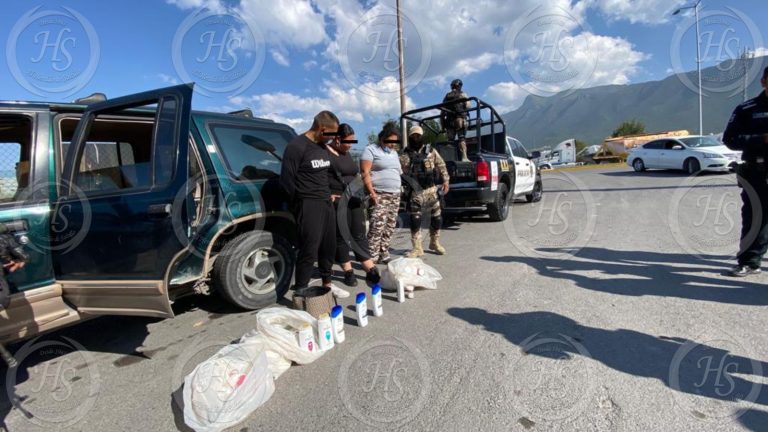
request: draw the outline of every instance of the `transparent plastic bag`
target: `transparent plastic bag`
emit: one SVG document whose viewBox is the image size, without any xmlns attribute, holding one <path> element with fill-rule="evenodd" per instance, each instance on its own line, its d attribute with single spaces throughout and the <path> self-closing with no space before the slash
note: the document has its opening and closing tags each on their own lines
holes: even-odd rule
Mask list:
<svg viewBox="0 0 768 432">
<path fill-rule="evenodd" d="M 278 307 L 272 307 L 260 311 L 256 316 L 257 328 L 258 332 L 268 339 L 271 349 L 288 360 L 302 365 L 312 363 L 321 356 L 324 352 L 318 349 L 310 352 L 300 348 L 296 335 L 297 330 L 304 324 L 310 324 L 313 329 L 313 334 L 317 335 L 317 320 L 307 312 Z"/>
<path fill-rule="evenodd" d="M 437 289 L 437 281 L 442 280 L 440 273 L 432 267 L 428 265 L 418 258 L 399 258 L 389 262 L 387 268 L 387 279 L 386 283 L 397 288 L 397 282 L 401 282 L 405 286 L 411 286 L 429 289 Z"/>
<path fill-rule="evenodd" d="M 270 370 L 275 380 L 279 378 L 283 373 L 289 369 L 291 365 L 291 361 L 287 359 L 272 348 L 268 338 L 256 330 L 251 330 L 240 338 L 239 344 L 243 344 L 252 345 L 262 350 L 266 353 Z"/>
<path fill-rule="evenodd" d="M 184 422 L 197 432 L 218 432 L 242 422 L 256 409 L 270 399 L 274 391 L 274 379 L 268 363 L 267 354 L 257 344 L 233 344 L 224 347 L 213 356 L 200 364 L 185 378 L 183 391 L 184 409 Z"/>
</svg>

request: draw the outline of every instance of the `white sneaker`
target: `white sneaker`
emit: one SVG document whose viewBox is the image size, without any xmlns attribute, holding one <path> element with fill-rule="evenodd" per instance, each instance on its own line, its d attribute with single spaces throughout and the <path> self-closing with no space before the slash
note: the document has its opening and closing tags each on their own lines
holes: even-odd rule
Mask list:
<svg viewBox="0 0 768 432">
<path fill-rule="evenodd" d="M 350 294 L 348 291 L 336 286 L 337 285 L 331 284 L 331 288 L 333 295 L 337 298 L 346 298 L 350 296 Z"/>
</svg>

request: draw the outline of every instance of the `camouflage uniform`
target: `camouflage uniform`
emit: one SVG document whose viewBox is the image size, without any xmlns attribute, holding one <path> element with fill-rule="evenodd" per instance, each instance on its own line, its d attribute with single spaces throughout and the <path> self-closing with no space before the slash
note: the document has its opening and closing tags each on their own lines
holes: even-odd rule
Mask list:
<svg viewBox="0 0 768 432">
<path fill-rule="evenodd" d="M 413 245 L 413 249 L 409 256 L 414 257 L 423 255 L 421 231 L 421 219 L 422 213 L 428 210 L 430 214 L 430 249 L 442 254 L 446 252 L 438 242 L 442 223 L 441 212 L 441 204 L 437 186 L 435 184 L 436 170 L 443 182 L 448 182 L 449 178 L 445 162 L 438 152 L 426 145 L 417 151 L 411 148 L 406 149 L 400 157 L 400 161 L 403 172 L 407 176 L 407 183 L 411 190 L 410 197 L 410 214 L 411 238 Z"/>
<path fill-rule="evenodd" d="M 377 193 L 378 199 L 378 204 L 371 207 L 370 224 L 368 235 L 368 241 L 371 257 L 374 262 L 389 259 L 389 249 L 392 236 L 396 227 L 400 203 L 400 195 L 396 193 Z"/>
<path fill-rule="evenodd" d="M 455 141 L 458 137 L 459 146 L 462 160 L 467 160 L 465 135 L 467 128 L 467 118 L 468 114 L 465 112 L 460 112 L 456 114 L 444 112 L 441 118 L 442 126 L 446 133 L 448 141 Z M 454 88 L 444 96 L 443 103 L 446 103 L 455 100 L 468 98 L 468 95 L 458 88 Z M 470 109 L 470 101 L 455 103 L 449 108 L 455 111 L 462 111 Z"/>
</svg>

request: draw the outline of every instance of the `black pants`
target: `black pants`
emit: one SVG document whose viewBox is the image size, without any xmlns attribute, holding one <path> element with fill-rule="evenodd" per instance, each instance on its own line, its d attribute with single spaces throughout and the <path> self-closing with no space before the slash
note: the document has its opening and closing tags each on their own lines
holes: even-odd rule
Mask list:
<svg viewBox="0 0 768 432">
<path fill-rule="evenodd" d="M 338 264 L 342 264 L 350 261 L 350 250 L 354 252 L 355 258 L 359 263 L 370 259 L 370 254 L 366 235 L 365 222 L 365 215 L 361 200 L 358 198 L 353 198 L 348 201 L 337 199 L 334 204 L 336 212 L 336 248 L 335 259 Z"/>
<path fill-rule="evenodd" d="M 742 201 L 742 229 L 740 251 L 737 257 L 738 264 L 756 268 L 761 267 L 762 259 L 768 249 L 768 188 L 764 171 L 759 171 L 752 173 L 747 171 L 741 179 L 743 189 L 741 193 Z"/>
<path fill-rule="evenodd" d="M 295 273 L 295 285 L 296 289 L 307 287 L 311 278 L 315 261 L 317 261 L 319 270 L 324 283 L 331 282 L 333 260 L 336 248 L 336 234 L 335 213 L 333 205 L 330 200 L 303 200 L 296 204 L 295 215 L 298 224 L 299 236 L 299 247 Z"/>
</svg>

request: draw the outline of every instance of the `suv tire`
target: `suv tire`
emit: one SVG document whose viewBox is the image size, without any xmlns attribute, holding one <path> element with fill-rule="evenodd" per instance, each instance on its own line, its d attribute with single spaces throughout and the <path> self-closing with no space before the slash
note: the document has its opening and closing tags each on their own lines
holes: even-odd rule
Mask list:
<svg viewBox="0 0 768 432">
<path fill-rule="evenodd" d="M 491 221 L 498 222 L 506 220 L 509 212 L 509 203 L 508 188 L 506 183 L 500 182 L 494 202 L 488 205 L 488 213 Z"/>
<path fill-rule="evenodd" d="M 531 193 L 525 196 L 527 202 L 532 203 L 541 201 L 543 194 L 543 188 L 541 178 L 538 178 L 535 183 L 533 189 Z"/>
<path fill-rule="evenodd" d="M 281 236 L 265 231 L 252 231 L 241 234 L 227 243 L 216 259 L 213 269 L 212 282 L 216 290 L 229 302 L 238 307 L 249 310 L 259 309 L 272 305 L 284 296 L 289 288 L 295 265 L 295 257 L 291 244 Z"/>
</svg>

